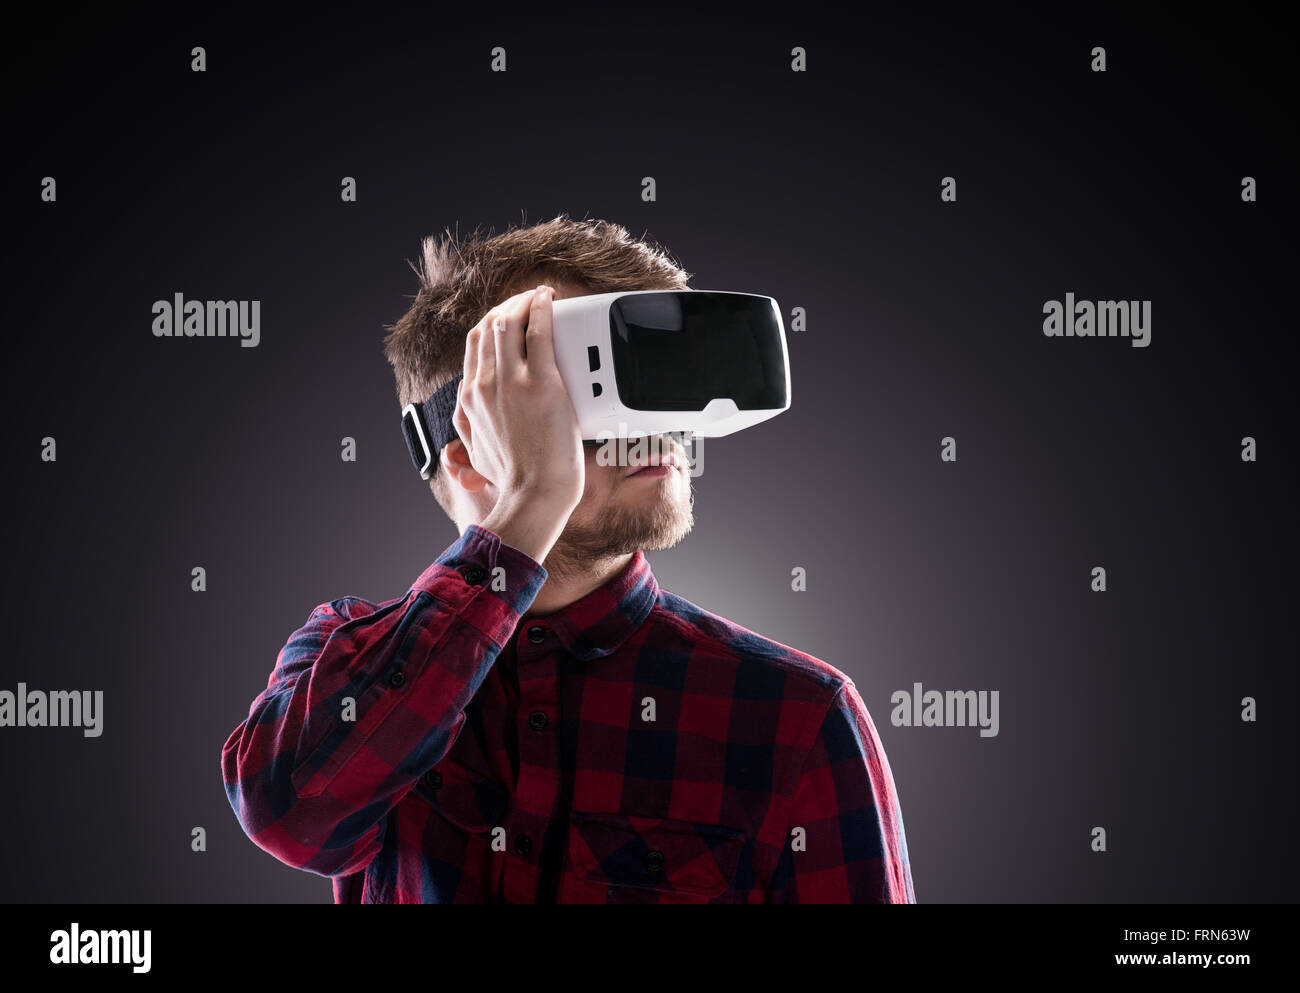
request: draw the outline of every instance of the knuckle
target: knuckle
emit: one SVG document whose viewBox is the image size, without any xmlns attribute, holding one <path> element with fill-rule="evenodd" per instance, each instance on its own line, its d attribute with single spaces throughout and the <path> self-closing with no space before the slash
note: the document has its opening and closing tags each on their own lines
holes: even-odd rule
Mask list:
<svg viewBox="0 0 1300 993">
<path fill-rule="evenodd" d="M 516 316 L 526 313 L 530 308 L 535 291 L 530 289 L 526 291 L 522 292 L 511 298 L 507 305 L 507 311 L 512 315 Z"/>
</svg>

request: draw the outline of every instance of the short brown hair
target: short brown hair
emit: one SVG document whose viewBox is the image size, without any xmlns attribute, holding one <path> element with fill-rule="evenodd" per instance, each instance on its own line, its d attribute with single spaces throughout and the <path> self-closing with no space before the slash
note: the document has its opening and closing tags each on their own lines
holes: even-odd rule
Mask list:
<svg viewBox="0 0 1300 993">
<path fill-rule="evenodd" d="M 692 274 L 682 269 L 666 250 L 650 240 L 633 238 L 624 226 L 602 220 L 574 220 L 562 213 L 551 220 L 526 227 L 511 227 L 499 235 L 482 234 L 477 228 L 458 244 L 448 228 L 441 238 L 430 236 L 422 240 L 422 267 L 413 266 L 421 282 L 410 309 L 387 331 L 384 352 L 395 373 L 399 406 L 424 403 L 436 389 L 462 372 L 466 334 L 491 308 L 532 285 L 542 282 L 577 284 L 591 294 L 642 289 L 685 289 Z M 440 491 L 436 460 L 431 484 L 440 504 L 449 511 L 446 495 Z"/>
</svg>

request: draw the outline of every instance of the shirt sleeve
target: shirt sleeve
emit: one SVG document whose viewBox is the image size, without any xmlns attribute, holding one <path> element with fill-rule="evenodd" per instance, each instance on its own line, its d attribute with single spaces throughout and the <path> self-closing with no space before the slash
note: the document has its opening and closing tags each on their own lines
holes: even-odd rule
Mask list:
<svg viewBox="0 0 1300 993">
<path fill-rule="evenodd" d="M 466 707 L 547 578 L 545 568 L 489 531 L 473 524 L 413 584 L 404 597 L 377 606 L 359 598 L 345 598 L 317 606 L 280 651 L 265 690 L 253 701 L 247 718 L 228 736 L 221 757 L 227 799 L 252 842 L 288 865 L 329 877 L 353 873 L 365 867 L 382 848 L 388 812 L 409 792 L 421 775 L 444 757 L 464 725 Z"/>
<path fill-rule="evenodd" d="M 872 720 L 853 682 L 846 682 L 835 695 L 805 761 L 795 789 L 783 851 L 774 876 L 769 902 L 775 903 L 916 903 L 903 821 L 891 769 Z"/>
</svg>

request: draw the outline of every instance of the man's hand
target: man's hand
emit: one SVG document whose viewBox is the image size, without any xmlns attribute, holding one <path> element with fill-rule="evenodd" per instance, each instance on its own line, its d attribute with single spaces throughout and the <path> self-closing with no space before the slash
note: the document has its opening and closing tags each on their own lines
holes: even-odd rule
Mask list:
<svg viewBox="0 0 1300 993">
<path fill-rule="evenodd" d="M 584 450 L 576 415 L 555 362 L 552 317 L 553 290 L 548 285 L 516 295 L 491 310 L 467 335 L 463 380 L 453 421 L 475 471 L 487 480 L 486 489 L 495 495 L 495 507 L 480 524 L 537 561 L 543 562 L 583 494 L 585 482 Z"/>
</svg>

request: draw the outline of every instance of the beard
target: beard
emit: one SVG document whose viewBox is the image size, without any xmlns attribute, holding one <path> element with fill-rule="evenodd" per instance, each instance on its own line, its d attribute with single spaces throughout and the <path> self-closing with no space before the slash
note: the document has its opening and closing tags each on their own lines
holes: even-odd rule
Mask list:
<svg viewBox="0 0 1300 993">
<path fill-rule="evenodd" d="M 649 507 L 628 508 L 617 505 L 599 510 L 593 515 L 594 521 L 570 519 L 543 564 L 549 575 L 561 578 L 572 578 L 588 572 L 603 561 L 640 550 L 653 551 L 668 549 L 680 542 L 692 530 L 694 493 L 687 475 L 686 496 L 661 499 Z"/>
</svg>

